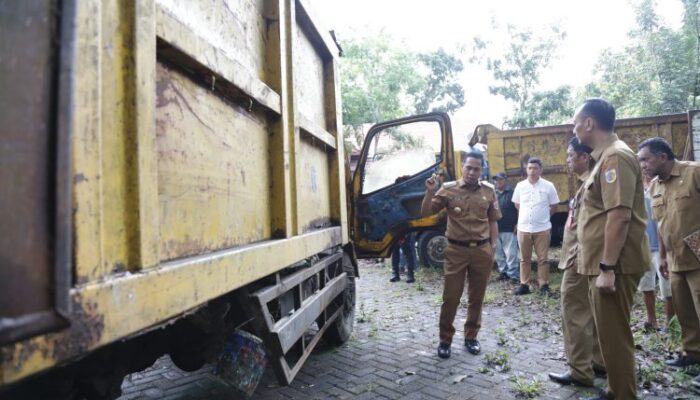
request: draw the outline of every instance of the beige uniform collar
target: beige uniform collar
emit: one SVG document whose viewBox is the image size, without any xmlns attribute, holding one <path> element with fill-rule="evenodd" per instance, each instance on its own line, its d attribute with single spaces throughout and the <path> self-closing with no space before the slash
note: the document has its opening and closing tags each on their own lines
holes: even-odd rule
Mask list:
<svg viewBox="0 0 700 400">
<path fill-rule="evenodd" d="M 457 182 L 459 187 L 463 187 L 472 188 L 476 189 L 482 187 L 482 182 L 480 181 L 478 181 L 476 185 L 471 185 L 465 181 L 465 180 L 462 176 Z"/>
<path fill-rule="evenodd" d="M 613 133 L 606 138 L 600 143 L 595 147 L 591 154 L 592 157 L 596 162 L 599 161 L 606 149 L 608 149 L 610 145 L 619 139 L 617 134 Z"/>
<path fill-rule="evenodd" d="M 578 176 L 578 180 L 584 183 L 589 176 L 591 172 L 590 168 L 589 170 L 587 170 Z"/>
<path fill-rule="evenodd" d="M 668 181 L 675 176 L 681 176 L 681 169 L 680 164 L 677 160 L 673 160 L 673 166 L 671 169 L 671 173 L 668 174 L 668 179 L 661 179 L 661 175 L 658 176 L 658 180 L 661 184 L 661 182 L 666 182 Z"/>
</svg>

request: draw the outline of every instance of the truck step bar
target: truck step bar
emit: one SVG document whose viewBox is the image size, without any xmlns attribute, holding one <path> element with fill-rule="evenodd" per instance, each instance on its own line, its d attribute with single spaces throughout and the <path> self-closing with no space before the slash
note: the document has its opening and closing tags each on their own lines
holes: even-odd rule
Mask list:
<svg viewBox="0 0 700 400">
<path fill-rule="evenodd" d="M 342 272 L 342 249 L 335 253 L 327 256 L 309 266 L 282 278 L 277 274 L 276 279 L 277 283 L 246 294 L 249 301 L 241 303 L 250 305 L 246 310 L 253 319 L 253 325 L 258 335 L 262 338 L 269 353 L 271 363 L 280 384 L 289 385 L 330 325 L 335 322 L 342 310 L 342 306 L 331 307 L 333 303 L 348 285 L 347 273 Z M 318 324 L 318 330 L 312 330 L 314 322 Z"/>
</svg>

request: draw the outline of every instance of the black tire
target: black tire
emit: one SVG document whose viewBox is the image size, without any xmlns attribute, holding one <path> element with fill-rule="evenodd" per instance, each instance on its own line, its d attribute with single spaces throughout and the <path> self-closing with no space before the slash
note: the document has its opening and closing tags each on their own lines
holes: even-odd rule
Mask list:
<svg viewBox="0 0 700 400">
<path fill-rule="evenodd" d="M 169 354 L 171 359 L 176 366 L 181 370 L 187 372 L 193 372 L 198 370 L 203 367 L 206 363 L 206 359 L 199 354 L 191 351 L 176 351 Z"/>
<path fill-rule="evenodd" d="M 343 272 L 347 273 L 348 284 L 343 293 L 339 296 L 342 300 L 342 311 L 336 320 L 329 326 L 324 335 L 324 339 L 330 344 L 334 346 L 339 346 L 346 342 L 350 337 L 354 328 L 355 300 L 356 294 L 354 269 L 350 257 L 345 253 L 342 260 L 343 266 Z"/>
<path fill-rule="evenodd" d="M 427 267 L 442 268 L 444 263 L 444 251 L 447 245 L 447 239 L 442 232 L 430 230 L 423 233 L 419 236 L 418 243 L 418 251 L 421 263 Z"/>
</svg>

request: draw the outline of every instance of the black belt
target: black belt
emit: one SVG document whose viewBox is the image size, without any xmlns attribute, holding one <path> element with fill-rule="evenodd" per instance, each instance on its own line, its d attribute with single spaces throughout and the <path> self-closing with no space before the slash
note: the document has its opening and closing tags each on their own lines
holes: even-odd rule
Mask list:
<svg viewBox="0 0 700 400">
<path fill-rule="evenodd" d="M 455 245 L 466 247 L 478 247 L 490 242 L 490 239 L 486 239 L 475 241 L 464 241 L 456 240 L 448 238 L 448 242 Z"/>
</svg>

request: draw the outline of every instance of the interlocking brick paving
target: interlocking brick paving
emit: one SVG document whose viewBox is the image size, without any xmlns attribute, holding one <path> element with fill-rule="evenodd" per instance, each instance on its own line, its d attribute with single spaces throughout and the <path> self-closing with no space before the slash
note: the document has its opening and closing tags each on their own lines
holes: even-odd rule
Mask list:
<svg viewBox="0 0 700 400">
<path fill-rule="evenodd" d="M 329 348 L 322 344 L 311 356 L 291 386 L 279 386 L 269 367 L 253 398 L 258 399 L 498 399 L 524 398 L 516 392 L 516 385 L 524 392 L 530 389 L 533 397 L 545 399 L 577 399 L 597 395 L 597 390 L 562 386 L 548 380 L 546 372 L 566 370 L 560 324 L 559 300 L 545 298 L 535 295 L 516 297 L 510 293 L 514 287 L 511 283 L 491 282 L 487 290 L 480 339 L 483 352 L 477 356 L 470 355 L 463 346 L 463 323 L 466 316 L 466 298 L 458 312 L 455 324 L 457 330 L 450 360 L 437 358 L 438 332 L 437 325 L 442 288 L 440 271 L 422 269 L 415 284 L 388 282 L 391 270 L 381 263 L 361 262 L 361 278 L 357 282 L 357 302 L 355 330 L 350 340 L 340 348 Z M 124 382 L 122 399 L 235 399 L 227 384 L 214 375 L 210 366 L 192 373 L 183 372 L 176 368 L 167 357 L 163 357 L 147 370 L 128 376 Z M 688 377 L 659 366 L 664 355 L 658 356 L 667 341 L 663 335 L 648 337 L 636 331 L 635 336 L 639 344 L 638 364 L 649 381 L 648 389 L 640 389 L 640 397 L 647 399 L 700 398 L 696 393 L 685 389 Z M 638 300 L 633 319 L 634 324 L 641 325 L 642 310 Z M 552 288 L 557 288 L 561 273 L 552 273 Z M 605 381 L 597 378 L 596 385 L 603 388 Z M 649 348 L 659 350 L 651 355 Z"/>
</svg>

